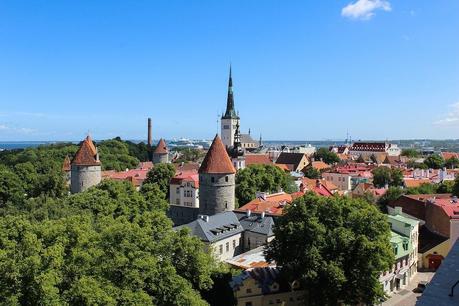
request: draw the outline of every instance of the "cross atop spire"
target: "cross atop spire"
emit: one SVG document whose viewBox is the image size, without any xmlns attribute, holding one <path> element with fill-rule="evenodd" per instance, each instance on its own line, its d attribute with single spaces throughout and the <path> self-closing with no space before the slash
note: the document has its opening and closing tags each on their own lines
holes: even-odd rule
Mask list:
<svg viewBox="0 0 459 306">
<path fill-rule="evenodd" d="M 233 89 L 232 78 L 232 68 L 230 63 L 228 87 L 227 105 L 225 114 L 222 117 L 222 119 L 239 119 L 239 118 L 235 110 L 234 103 Z"/>
</svg>

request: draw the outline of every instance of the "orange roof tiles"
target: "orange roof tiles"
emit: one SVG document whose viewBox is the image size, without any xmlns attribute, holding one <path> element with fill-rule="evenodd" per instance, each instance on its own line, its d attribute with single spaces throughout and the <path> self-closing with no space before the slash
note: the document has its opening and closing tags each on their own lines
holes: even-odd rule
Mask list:
<svg viewBox="0 0 459 306">
<path fill-rule="evenodd" d="M 220 138 L 218 135 L 216 135 L 205 157 L 199 170 L 199 173 L 233 174 L 237 172 L 236 171 Z"/>
<path fill-rule="evenodd" d="M 74 157 L 71 163 L 72 165 L 87 166 L 93 166 L 100 165 L 100 161 L 98 160 L 97 151 L 90 137 L 91 136 L 87 136 L 85 140 L 81 143 L 80 147 Z"/>
<path fill-rule="evenodd" d="M 71 171 L 71 162 L 69 156 L 67 155 L 64 160 L 63 164 L 62 169 L 64 172 L 68 172 Z"/>
<path fill-rule="evenodd" d="M 413 188 L 421 186 L 423 184 L 429 184 L 431 183 L 430 179 L 426 178 L 420 179 L 404 178 L 404 182 L 406 187 L 409 188 Z"/>
<path fill-rule="evenodd" d="M 312 161 L 311 164 L 311 166 L 317 170 L 322 170 L 331 168 L 331 166 L 322 161 Z"/>
<path fill-rule="evenodd" d="M 240 208 L 236 209 L 236 211 L 245 212 L 249 210 L 255 213 L 260 213 L 264 212 L 268 214 L 278 216 L 282 215 L 284 207 L 298 197 L 305 194 L 301 192 L 297 192 L 293 194 L 289 194 L 284 192 L 268 195 L 264 198 L 260 197 L 251 201 Z"/>
<path fill-rule="evenodd" d="M 161 138 L 156 147 L 154 151 L 154 154 L 166 154 L 168 153 L 168 149 L 164 140 L 164 139 Z"/>
<path fill-rule="evenodd" d="M 264 154 L 246 154 L 245 157 L 245 162 L 246 166 L 257 164 L 267 165 L 271 165 L 273 164 L 268 155 Z"/>
</svg>

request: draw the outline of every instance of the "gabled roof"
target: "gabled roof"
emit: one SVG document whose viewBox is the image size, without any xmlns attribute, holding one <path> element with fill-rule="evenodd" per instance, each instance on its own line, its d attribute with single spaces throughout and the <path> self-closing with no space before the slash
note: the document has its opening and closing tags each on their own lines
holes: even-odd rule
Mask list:
<svg viewBox="0 0 459 306">
<path fill-rule="evenodd" d="M 173 228 L 177 230 L 187 226 L 191 230 L 191 234 L 201 239 L 202 241 L 211 243 L 217 241 L 224 239 L 243 232 L 243 228 L 239 222 L 237 217 L 234 212 L 227 211 L 210 216 L 206 216 L 208 221 L 206 221 L 202 218 L 199 218 L 196 220 L 187 224 Z"/>
<path fill-rule="evenodd" d="M 274 219 L 269 216 L 262 217 L 259 215 L 252 215 L 250 216 L 244 215 L 239 218 L 239 221 L 244 230 L 247 231 L 260 234 L 269 237 L 274 236 L 273 230 L 274 223 Z"/>
<path fill-rule="evenodd" d="M 294 168 L 297 168 L 301 161 L 305 156 L 305 154 L 303 153 L 294 153 L 282 152 L 279 156 L 276 161 L 276 164 L 281 164 L 294 165 Z"/>
<path fill-rule="evenodd" d="M 168 149 L 166 144 L 164 140 L 164 139 L 161 138 L 156 147 L 153 153 L 156 154 L 168 154 Z"/>
<path fill-rule="evenodd" d="M 87 136 L 83 142 L 81 144 L 71 163 L 72 165 L 87 166 L 91 166 L 100 165 L 100 161 L 98 160 L 97 151 L 90 137 L 91 136 Z"/>
<path fill-rule="evenodd" d="M 252 143 L 256 145 L 258 145 L 258 142 L 254 140 L 253 139 L 250 134 L 243 134 L 239 135 L 241 136 L 241 143 Z"/>
<path fill-rule="evenodd" d="M 322 170 L 331 168 L 331 166 L 326 163 L 322 161 L 312 161 L 311 164 L 311 166 L 317 170 Z"/>
<path fill-rule="evenodd" d="M 199 173 L 204 173 L 227 174 L 232 174 L 237 173 L 229 157 L 225 147 L 218 135 L 216 135 L 203 161 L 199 170 Z"/>
</svg>

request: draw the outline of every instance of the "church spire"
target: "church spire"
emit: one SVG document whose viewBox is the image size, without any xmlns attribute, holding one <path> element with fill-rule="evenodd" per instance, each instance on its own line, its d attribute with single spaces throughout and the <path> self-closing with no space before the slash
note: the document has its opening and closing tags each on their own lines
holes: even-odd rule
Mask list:
<svg viewBox="0 0 459 306">
<path fill-rule="evenodd" d="M 224 119 L 239 119 L 239 118 L 235 110 L 234 103 L 233 89 L 232 78 L 232 68 L 230 64 L 228 87 L 227 105 L 225 114 L 221 117 Z"/>
</svg>

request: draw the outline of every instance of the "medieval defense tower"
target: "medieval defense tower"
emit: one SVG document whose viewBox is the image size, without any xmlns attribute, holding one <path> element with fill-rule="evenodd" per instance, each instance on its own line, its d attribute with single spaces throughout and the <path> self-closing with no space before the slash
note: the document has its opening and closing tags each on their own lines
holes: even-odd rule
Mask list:
<svg viewBox="0 0 459 306">
<path fill-rule="evenodd" d="M 207 153 L 199 170 L 199 182 L 200 186 L 199 195 L 199 213 L 203 215 L 213 215 L 225 211 L 231 211 L 235 209 L 235 175 L 236 171 L 227 153 L 225 146 L 219 136 L 216 135 L 208 152 Z"/>
<path fill-rule="evenodd" d="M 101 179 L 101 161 L 100 163 L 98 152 L 90 136 L 87 136 L 83 141 L 80 146 L 71 163 L 71 192 L 76 193 L 84 191 L 89 188 L 100 183 Z"/>
<path fill-rule="evenodd" d="M 236 130 L 237 125 L 240 119 L 236 112 L 234 104 L 233 88 L 232 81 L 232 76 L 231 67 L 230 67 L 228 88 L 227 103 L 226 109 L 225 113 L 221 116 L 221 135 L 223 143 L 225 147 L 229 147 L 233 145 L 234 141 L 234 137 Z"/>
<path fill-rule="evenodd" d="M 154 151 L 152 155 L 152 160 L 154 164 L 164 163 L 168 163 L 169 161 L 168 156 L 169 154 L 168 149 L 164 140 L 164 139 L 161 138 Z"/>
</svg>

